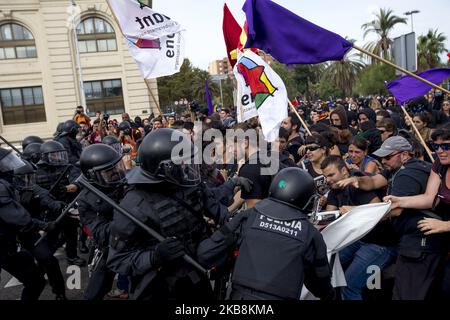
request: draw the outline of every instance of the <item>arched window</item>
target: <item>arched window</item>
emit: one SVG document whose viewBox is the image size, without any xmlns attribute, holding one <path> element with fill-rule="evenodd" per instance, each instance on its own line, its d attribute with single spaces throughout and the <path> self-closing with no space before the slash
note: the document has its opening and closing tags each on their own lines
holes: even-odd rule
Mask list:
<svg viewBox="0 0 450 320">
<path fill-rule="evenodd" d="M 80 53 L 102 52 L 113 51 L 117 51 L 117 46 L 115 34 L 114 30 L 108 22 L 101 18 L 96 17 L 92 17 L 84 20 L 79 24 L 77 28 L 77 32 L 79 48 Z"/>
<path fill-rule="evenodd" d="M 18 24 L 14 23 L 8 23 L 0 25 L 0 60 L 12 59 L 33 58 L 37 57 L 35 42 L 33 36 L 29 30 L 22 26 Z"/>
</svg>

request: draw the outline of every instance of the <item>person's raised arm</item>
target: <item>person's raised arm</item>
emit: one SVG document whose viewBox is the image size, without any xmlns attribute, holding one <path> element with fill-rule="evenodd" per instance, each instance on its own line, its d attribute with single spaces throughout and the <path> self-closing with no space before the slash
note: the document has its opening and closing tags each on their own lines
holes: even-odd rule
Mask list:
<svg viewBox="0 0 450 320">
<path fill-rule="evenodd" d="M 369 191 L 381 188 L 386 186 L 388 182 L 384 176 L 380 174 L 377 174 L 373 176 L 351 177 L 337 182 L 337 186 L 340 188 L 343 188 L 349 185 L 351 185 L 356 188 L 359 188 L 366 191 Z"/>
<path fill-rule="evenodd" d="M 438 192 L 441 181 L 440 176 L 433 171 L 431 171 L 428 181 L 425 193 L 420 195 L 400 197 L 394 196 L 388 196 L 384 197 L 383 201 L 391 201 L 392 205 L 391 210 L 398 208 L 428 209 L 432 208 L 434 200 Z"/>
</svg>

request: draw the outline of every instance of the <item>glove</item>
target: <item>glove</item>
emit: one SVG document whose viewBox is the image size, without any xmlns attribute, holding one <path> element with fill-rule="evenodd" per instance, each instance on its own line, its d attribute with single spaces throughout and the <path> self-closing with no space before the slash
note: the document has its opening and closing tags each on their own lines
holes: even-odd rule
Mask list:
<svg viewBox="0 0 450 320">
<path fill-rule="evenodd" d="M 249 210 L 241 210 L 243 211 L 239 211 L 220 228 L 223 234 L 231 233 L 236 231 L 240 226 L 241 224 L 245 222 L 251 213 L 253 211 Z"/>
<path fill-rule="evenodd" d="M 53 221 L 46 223 L 45 227 L 42 229 L 47 233 L 51 233 L 56 230 L 57 226 L 55 222 Z"/>
<path fill-rule="evenodd" d="M 54 212 L 58 213 L 62 212 L 62 211 L 66 205 L 66 203 L 61 201 L 54 201 L 52 204 L 50 209 Z"/>
<path fill-rule="evenodd" d="M 241 177 L 237 176 L 231 179 L 235 186 L 239 186 L 243 188 L 246 192 L 250 192 L 253 186 L 253 182 L 250 180 L 244 177 Z"/>
<path fill-rule="evenodd" d="M 178 239 L 174 238 L 168 238 L 162 242 L 157 245 L 153 254 L 152 259 L 152 264 L 156 266 L 160 266 L 166 264 L 171 261 L 184 255 L 185 254 L 183 245 Z"/>
</svg>

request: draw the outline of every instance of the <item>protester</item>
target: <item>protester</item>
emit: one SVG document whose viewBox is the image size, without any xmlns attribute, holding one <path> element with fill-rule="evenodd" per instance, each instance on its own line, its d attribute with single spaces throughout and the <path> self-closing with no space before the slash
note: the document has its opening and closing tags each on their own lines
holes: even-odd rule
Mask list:
<svg viewBox="0 0 450 320">
<path fill-rule="evenodd" d="M 379 163 L 372 157 L 368 155 L 369 146 L 369 142 L 365 139 L 361 137 L 356 136 L 350 140 L 348 151 L 348 157 L 346 161 L 349 168 L 355 169 L 365 174 L 373 175 L 379 172 Z"/>
</svg>

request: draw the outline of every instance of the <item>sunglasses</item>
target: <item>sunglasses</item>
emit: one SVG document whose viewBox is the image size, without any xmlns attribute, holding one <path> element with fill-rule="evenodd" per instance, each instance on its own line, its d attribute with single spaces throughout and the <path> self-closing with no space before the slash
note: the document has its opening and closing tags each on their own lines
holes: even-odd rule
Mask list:
<svg viewBox="0 0 450 320">
<path fill-rule="evenodd" d="M 447 151 L 450 150 L 450 143 L 446 143 L 438 144 L 434 143 L 433 146 L 434 151 L 438 151 L 440 147 L 443 151 Z"/>
<path fill-rule="evenodd" d="M 376 129 L 381 133 L 379 134 L 383 134 L 387 131 L 386 130 Z"/>
<path fill-rule="evenodd" d="M 307 146 L 306 149 L 306 151 L 312 151 L 310 152 L 317 150 L 321 148 L 320 146 Z"/>
<path fill-rule="evenodd" d="M 390 160 L 395 156 L 401 153 L 398 152 L 397 153 L 391 154 L 387 156 L 386 156 L 382 158 L 388 161 Z"/>
</svg>

